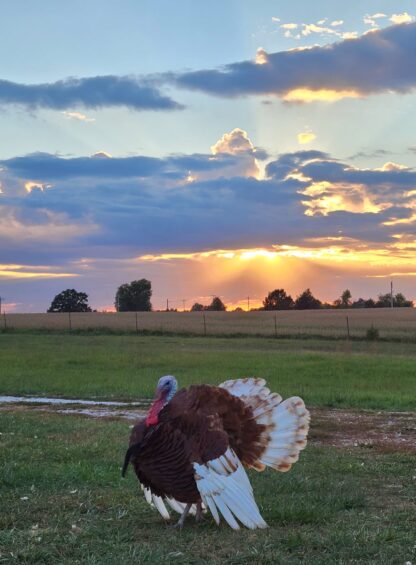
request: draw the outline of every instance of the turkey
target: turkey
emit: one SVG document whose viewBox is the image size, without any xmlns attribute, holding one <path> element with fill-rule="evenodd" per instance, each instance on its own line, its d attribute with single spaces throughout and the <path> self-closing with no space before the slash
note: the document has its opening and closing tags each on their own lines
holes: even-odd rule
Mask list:
<svg viewBox="0 0 416 565">
<path fill-rule="evenodd" d="M 158 382 L 155 398 L 146 418 L 138 422 L 133 428 L 122 471 L 123 477 L 130 462 L 140 482 L 147 502 L 156 507 L 165 520 L 170 520 L 169 508 L 181 515 L 177 525 L 181 529 L 188 514 L 193 514 L 199 522 L 202 518 L 202 513 L 209 510 L 218 525 L 221 515 L 233 529 L 238 530 L 241 524 L 251 529 L 266 528 L 267 524 L 260 514 L 245 467 L 262 471 L 267 467 L 286 473 L 298 459 L 300 451 L 306 446 L 310 417 L 302 398 L 292 397 L 283 401 L 279 394 L 270 392 L 264 379 L 248 378 L 226 381 L 218 386 L 196 385 L 177 391 L 177 382 L 174 376 L 163 376 Z"/>
</svg>

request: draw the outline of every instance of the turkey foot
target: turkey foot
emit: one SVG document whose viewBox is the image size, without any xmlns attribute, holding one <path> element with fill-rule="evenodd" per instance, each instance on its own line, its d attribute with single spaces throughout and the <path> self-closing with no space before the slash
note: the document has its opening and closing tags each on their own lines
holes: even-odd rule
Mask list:
<svg viewBox="0 0 416 565">
<path fill-rule="evenodd" d="M 188 503 L 185 508 L 180 518 L 177 523 L 172 526 L 173 528 L 177 528 L 180 530 L 182 530 L 184 523 L 192 505 L 191 503 Z"/>
</svg>

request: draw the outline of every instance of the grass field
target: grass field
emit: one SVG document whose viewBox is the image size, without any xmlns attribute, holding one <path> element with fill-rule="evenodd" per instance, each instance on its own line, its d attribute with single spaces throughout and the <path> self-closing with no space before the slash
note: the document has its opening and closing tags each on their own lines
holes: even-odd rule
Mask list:
<svg viewBox="0 0 416 565">
<path fill-rule="evenodd" d="M 416 479 L 415 460 L 416 432 L 411 414 L 406 414 L 406 424 L 397 423 L 391 443 L 383 442 L 383 430 L 378 430 L 380 443 L 327 441 L 329 436 L 367 437 L 372 428 L 390 420 L 391 416 L 382 417 L 382 410 L 416 410 L 416 345 L 401 343 L 281 340 L 269 338 L 211 338 L 110 335 L 35 334 L 9 333 L 0 335 L 0 394 L 28 394 L 90 398 L 135 400 L 152 395 L 156 380 L 165 373 L 174 373 L 183 385 L 199 382 L 218 383 L 224 379 L 252 375 L 266 377 L 271 387 L 285 396 L 299 393 L 313 410 L 311 441 L 290 473 L 249 473 L 258 503 L 269 530 L 234 532 L 224 524 L 218 529 L 210 517 L 197 526 L 191 518 L 181 533 L 166 526 L 161 517 L 144 502 L 131 468 L 126 479 L 120 478 L 120 469 L 128 439 L 130 422 L 113 417 L 104 420 L 46 412 L 23 406 L 0 407 L 0 563 L 91 564 L 255 564 L 353 564 L 378 565 L 403 564 L 416 561 Z M 359 417 L 348 423 L 348 409 L 376 408 L 379 412 L 367 412 L 365 426 Z M 324 418 L 328 406 L 343 406 L 347 419 Z M 400 430 L 407 436 L 407 444 L 400 443 Z"/>
<path fill-rule="evenodd" d="M 58 395 L 72 397 L 91 397 L 135 400 L 152 396 L 157 379 L 163 374 L 174 374 L 183 386 L 201 382 L 217 384 L 226 379 L 253 375 L 266 378 L 272 388 L 285 396 L 300 394 L 308 404 L 319 406 L 335 406 L 403 410 L 416 410 L 416 346 L 408 344 L 315 342 L 311 339 L 305 342 L 268 339 L 242 338 L 238 339 L 122 336 L 99 336 L 2 334 L 0 338 L 0 357 L 2 366 L 0 374 L 0 394 L 15 394 Z"/>
<path fill-rule="evenodd" d="M 347 315 L 350 338 L 365 339 L 367 330 L 374 326 L 378 331 L 381 339 L 392 340 L 404 340 L 416 343 L 416 309 L 410 308 L 380 309 L 326 310 L 259 312 L 176 312 L 105 313 L 51 314 L 9 314 L 0 320 L 0 329 L 33 330 L 80 330 L 105 329 L 115 332 L 150 332 L 201 335 L 244 335 L 301 337 L 316 336 L 331 338 L 347 338 Z"/>
<path fill-rule="evenodd" d="M 379 453 L 363 448 L 343 449 L 309 446 L 290 473 L 280 474 L 269 471 L 250 474 L 259 507 L 270 527 L 266 530 L 234 532 L 224 524 L 218 529 L 210 518 L 198 526 L 190 519 L 181 533 L 167 527 L 157 512 L 152 510 L 143 500 L 132 472 L 124 480 L 120 478 L 120 467 L 129 431 L 126 422 L 93 421 L 77 417 L 22 414 L 18 413 L 0 414 L 2 459 L 1 464 L 0 559 L 2 563 L 99 564 L 154 564 L 159 563 L 208 564 L 287 564 L 303 563 L 314 564 L 402 564 L 415 559 L 416 489 L 414 455 L 403 453 L 393 454 Z"/>
</svg>

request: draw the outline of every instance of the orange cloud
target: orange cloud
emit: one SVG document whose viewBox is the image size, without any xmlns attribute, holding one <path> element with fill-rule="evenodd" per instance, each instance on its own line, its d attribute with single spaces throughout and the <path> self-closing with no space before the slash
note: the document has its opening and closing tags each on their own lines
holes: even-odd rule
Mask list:
<svg viewBox="0 0 416 565">
<path fill-rule="evenodd" d="M 322 89 L 314 90 L 306 88 L 299 88 L 288 91 L 283 97 L 283 100 L 289 102 L 300 102 L 309 103 L 318 101 L 323 102 L 334 102 L 346 98 L 360 98 L 363 96 L 359 92 L 352 90 L 340 90 Z"/>
<path fill-rule="evenodd" d="M 0 264 L 0 279 L 49 279 L 60 278 L 75 277 L 80 276 L 76 273 L 54 272 L 53 267 L 43 266 L 32 266 L 13 264 Z"/>
</svg>

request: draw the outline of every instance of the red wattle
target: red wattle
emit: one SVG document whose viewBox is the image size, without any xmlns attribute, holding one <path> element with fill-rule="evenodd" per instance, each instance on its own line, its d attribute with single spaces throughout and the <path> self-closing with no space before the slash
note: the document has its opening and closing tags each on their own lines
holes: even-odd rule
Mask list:
<svg viewBox="0 0 416 565">
<path fill-rule="evenodd" d="M 146 419 L 146 425 L 150 426 L 151 425 L 156 425 L 158 422 L 158 416 L 160 411 L 163 407 L 164 404 L 163 399 L 156 399 L 152 405 L 149 411 L 148 415 Z"/>
</svg>

